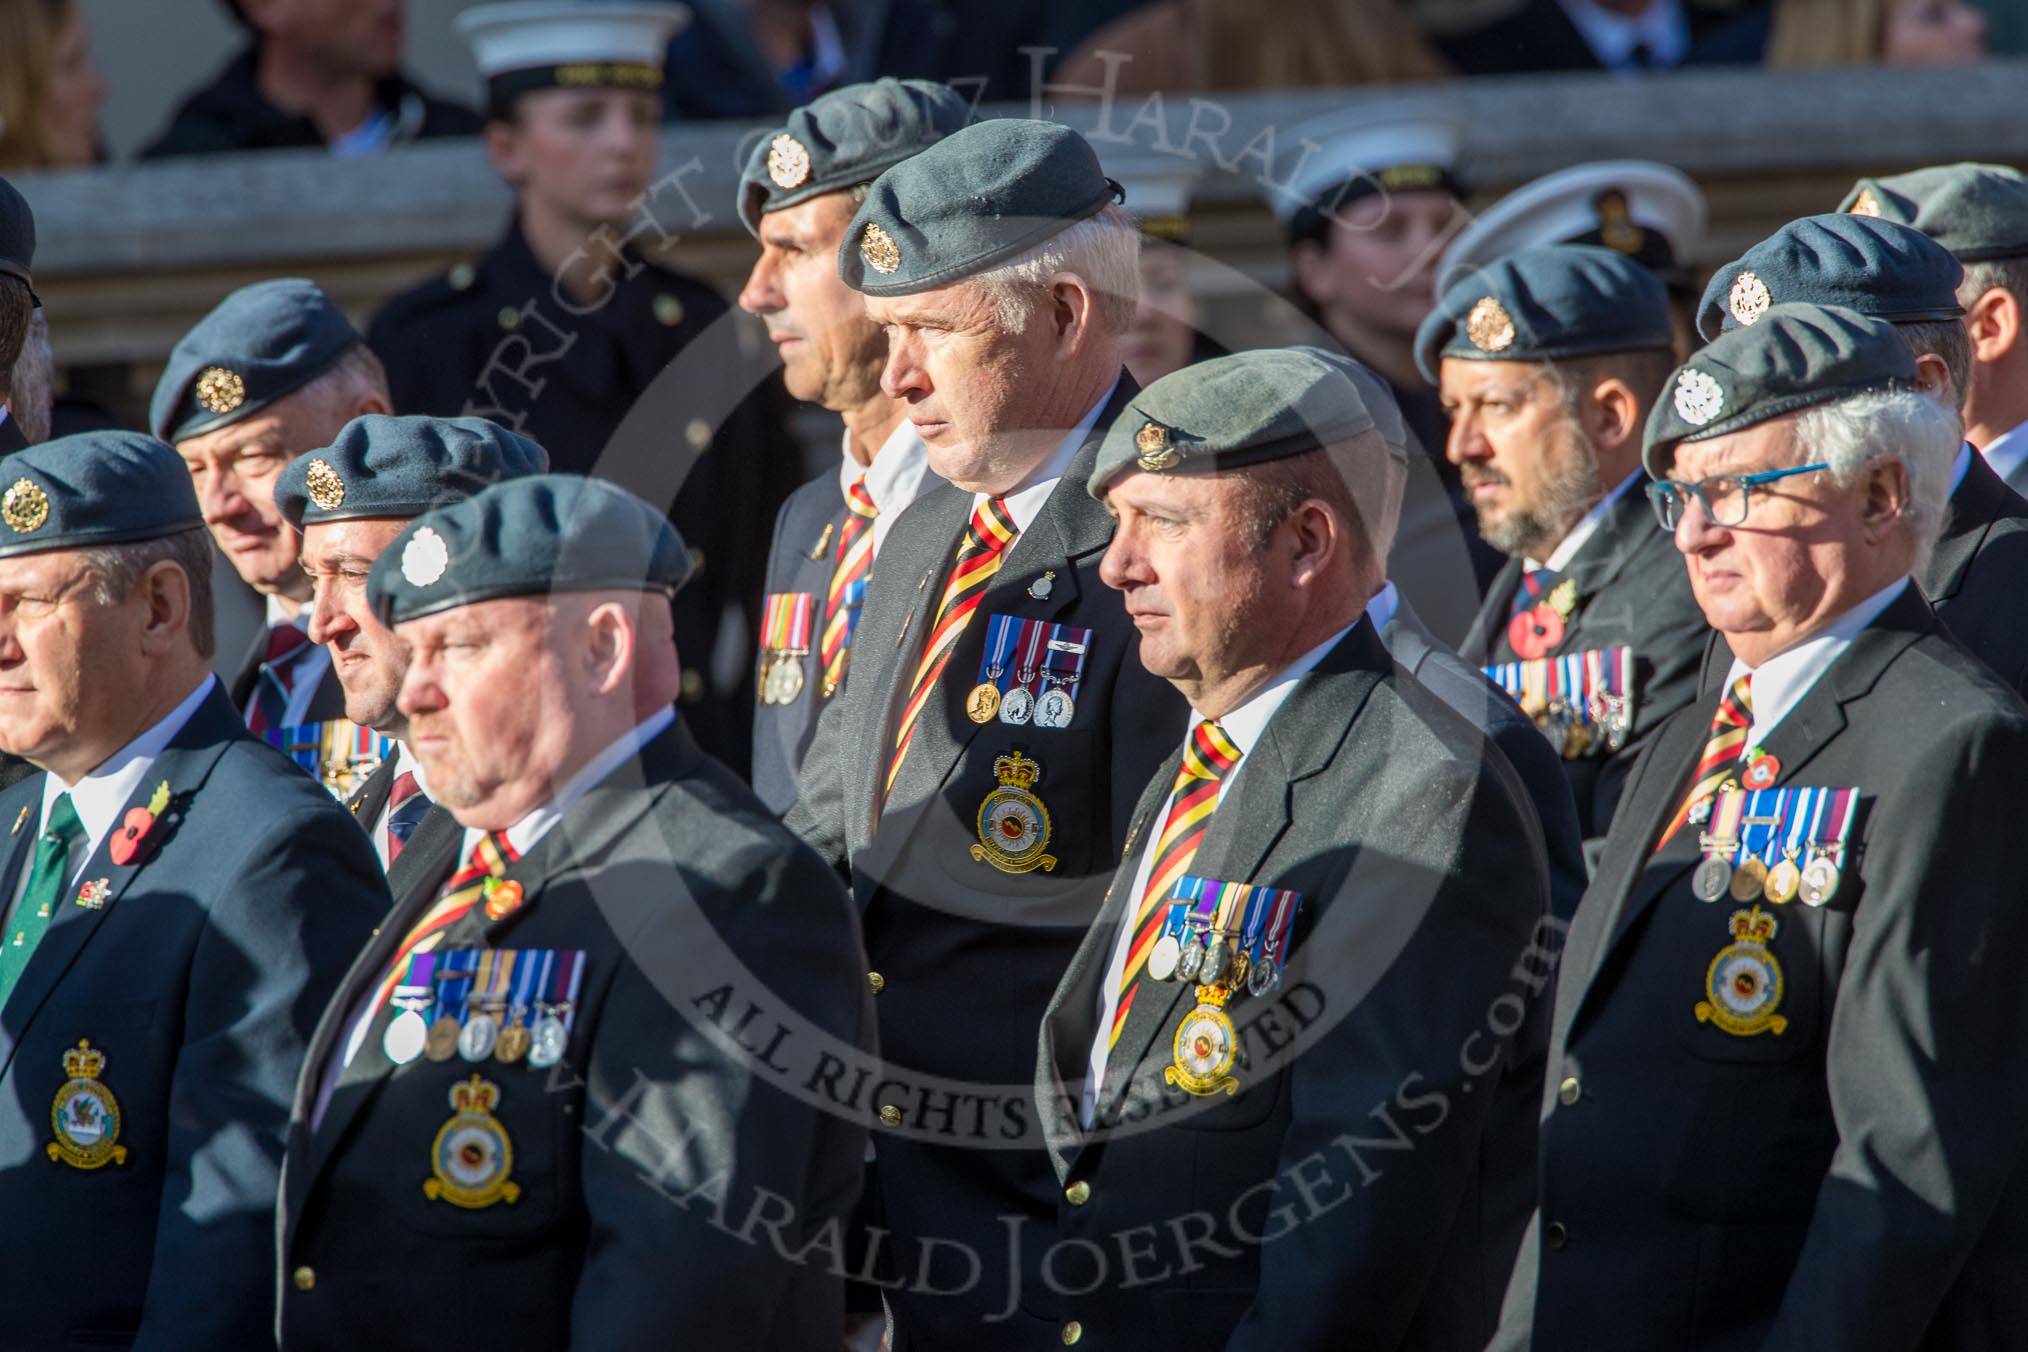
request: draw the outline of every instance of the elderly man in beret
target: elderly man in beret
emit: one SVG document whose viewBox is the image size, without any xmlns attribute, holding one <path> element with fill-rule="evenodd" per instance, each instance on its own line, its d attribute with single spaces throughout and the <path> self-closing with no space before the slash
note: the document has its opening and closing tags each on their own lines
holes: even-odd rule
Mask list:
<svg viewBox="0 0 2028 1352">
<path fill-rule="evenodd" d="M 1508 556 L 1460 649 L 1517 697 L 1564 758 L 1588 850 L 1594 854 L 1612 821 L 1627 776 L 1653 730 L 1692 699 L 1708 631 L 1675 552 L 1657 531 L 1638 487 L 1642 427 L 1673 364 L 1670 311 L 1662 282 L 1632 258 L 1596 246 L 1559 245 L 1521 251 L 1454 278 L 1418 336 L 1417 355 L 1452 417 L 1447 454 L 1459 467 L 1486 540 Z"/>
<path fill-rule="evenodd" d="M 1558 984 L 1542 1149 L 1539 1225 L 1515 1277 L 1509 1335 L 1540 1348 L 1953 1348 L 2006 1346 L 2028 1318 L 2022 1235 L 2028 1232 L 2028 1082 L 2009 1072 L 2028 1027 L 2028 993 L 2010 956 L 2028 947 L 2016 862 L 1994 843 L 2019 827 L 2028 708 L 1941 625 L 1913 582 L 1942 527 L 1958 425 L 1951 411 L 1916 390 L 1917 365 L 1893 326 L 1846 310 L 1791 303 L 1713 341 L 1676 373 L 1647 430 L 1650 495 L 1685 559 L 1700 604 L 1732 652 L 1726 680 L 1664 726 L 1636 770 L 1569 939 Z"/>
<path fill-rule="evenodd" d="M 310 587 L 298 561 L 297 540 L 273 501 L 276 477 L 296 456 L 329 442 L 356 415 L 391 412 L 385 371 L 337 305 L 315 284 L 298 278 L 253 283 L 232 293 L 178 341 L 154 390 L 149 424 L 156 437 L 175 446 L 187 466 L 215 542 L 238 576 L 266 602 L 266 624 L 229 681 L 229 694 L 256 734 L 339 717 L 344 696 L 325 653 L 307 634 Z"/>
<path fill-rule="evenodd" d="M 887 1295 L 898 1347 L 1031 1346 L 1040 1328 L 1021 1304 L 1042 1289 L 1034 1252 L 1010 1256 L 1010 1224 L 1049 1224 L 1061 1199 L 1030 1110 L 1033 1033 L 1051 992 L 1101 903 L 1141 788 L 1172 744 L 1181 701 L 1134 660 L 1132 626 L 1097 576 L 1113 522 L 1082 490 L 1103 438 L 1135 391 L 1119 357 L 1119 337 L 1134 320 L 1138 237 L 1088 143 L 1057 124 L 1000 118 L 961 129 L 882 174 L 846 231 L 838 266 L 888 337 L 883 389 L 902 402 L 942 484 L 922 496 L 889 535 L 861 624 L 878 641 L 859 645 L 848 690 L 825 710 L 788 823 L 848 874 L 865 922 L 886 1074 L 872 1105 L 881 1123 L 871 1177 L 897 1282 Z"/>
<path fill-rule="evenodd" d="M 1974 367 L 1971 339 L 1962 317 L 1963 267 L 1947 248 L 1913 227 L 1865 213 L 1847 212 L 1794 221 L 1715 274 L 1706 292 L 1699 323 L 1707 338 L 1755 323 L 1769 304 L 1799 301 L 1841 307 L 1892 323 L 1917 360 L 1918 384 L 1961 418 L 1967 407 Z M 2007 486 L 1970 441 L 1964 441 L 1949 466 L 1949 508 L 1941 534 L 1914 579 L 1926 599 L 1964 644 L 2018 690 L 2028 691 L 2028 627 L 2019 622 L 2019 599 L 2028 588 L 2028 502 Z M 1714 648 L 1704 674 L 1707 689 L 1722 678 L 1725 653 Z"/>
<path fill-rule="evenodd" d="M 405 897 L 329 1003 L 293 1129 L 278 1232 L 286 1270 L 279 1317 L 282 1348 L 604 1347 L 835 1348 L 841 1335 L 839 1266 L 824 1258 L 859 1190 L 866 1140 L 863 1116 L 818 1089 L 871 1051 L 871 1016 L 855 915 L 835 878 L 725 768 L 700 751 L 673 705 L 680 687 L 669 598 L 692 569 L 684 546 L 660 511 L 616 486 L 570 475 L 515 478 L 412 520 L 384 547 L 368 578 L 368 600 L 412 653 L 398 701 L 433 795 L 463 826 L 462 867 L 438 893 Z M 476 1281 L 482 1300 L 439 1299 Z"/>
<path fill-rule="evenodd" d="M 1477 731 L 1394 663 L 1380 637 L 1392 609 L 1375 527 L 1393 512 L 1392 453 L 1341 359 L 1308 348 L 1221 357 L 1162 379 L 1134 398 L 1106 441 L 1087 484 L 1119 522 L 1103 568 L 1140 630 L 1139 659 L 1189 701 L 1169 757 L 1142 793 L 1112 891 L 1052 1000 L 1038 1045 L 1037 1098 L 1062 1194 L 1048 1244 L 1063 1342 L 1155 1350 L 1173 1345 L 1164 1328 L 1189 1329 L 1188 1346 L 1258 1349 L 1337 1347 L 1353 1329 L 1360 1347 L 1481 1349 L 1495 1328 L 1499 1292 L 1533 1202 L 1528 1170 L 1539 1086 L 1519 1037 L 1554 968 L 1541 830 L 1514 769 Z M 1488 1011 L 1507 1001 L 1523 1016 L 1488 1029 Z"/>
<path fill-rule="evenodd" d="M 790 114 L 786 124 L 756 143 L 740 184 L 739 215 L 762 249 L 737 300 L 744 310 L 761 318 L 780 357 L 789 394 L 839 414 L 844 426 L 841 464 L 800 487 L 780 508 L 770 548 L 759 650 L 752 783 L 769 808 L 785 812 L 795 799 L 797 777 L 820 710 L 842 690 L 874 560 L 894 521 L 929 482 L 925 444 L 907 417 L 908 403 L 880 388 L 887 355 L 886 334 L 867 315 L 862 298 L 838 277 L 836 258 L 852 215 L 879 173 L 969 122 L 969 104 L 957 91 L 933 82 L 885 79 L 832 91 Z"/>
<path fill-rule="evenodd" d="M 409 651 L 377 617 L 366 599 L 366 580 L 383 547 L 414 517 L 508 479 L 546 471 L 547 453 L 533 441 L 479 418 L 442 419 L 369 414 L 346 425 L 330 445 L 299 458 L 282 471 L 275 488 L 276 506 L 301 539 L 302 566 L 313 587 L 308 611 L 310 639 L 326 648 L 345 696 L 345 719 L 306 728 L 300 744 L 322 759 L 321 777 L 328 787 L 351 785 L 345 803 L 372 840 L 398 902 L 413 892 L 435 892 L 456 862 L 459 832 L 448 811 L 434 810 L 397 701 Z M 362 752 L 358 727 L 375 734 Z"/>
<path fill-rule="evenodd" d="M 252 1348 L 270 1337 L 274 1205 L 290 1097 L 318 1011 L 387 908 L 386 888 L 367 844 L 329 794 L 251 737 L 212 672 L 211 545 L 190 479 L 172 448 L 141 434 L 108 431 L 58 439 L 11 455 L 0 505 L 0 746 L 41 771 L 0 795 L 8 834 L 0 882 L 0 1202 L 18 1239 L 0 1273 L 11 1347 Z"/>
</svg>

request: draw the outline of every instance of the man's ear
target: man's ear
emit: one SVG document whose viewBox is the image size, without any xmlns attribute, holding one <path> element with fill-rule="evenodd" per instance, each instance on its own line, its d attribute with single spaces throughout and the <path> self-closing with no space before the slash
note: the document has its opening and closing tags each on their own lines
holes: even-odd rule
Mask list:
<svg viewBox="0 0 2028 1352">
<path fill-rule="evenodd" d="M 1048 295 L 1049 314 L 1056 336 L 1056 354 L 1060 360 L 1067 360 L 1083 347 L 1099 322 L 1099 298 L 1089 283 L 1075 274 L 1063 274 L 1051 283 Z"/>
<path fill-rule="evenodd" d="M 1991 288 L 1973 301 L 1963 319 L 1973 350 L 1974 360 L 1982 364 L 1995 364 L 2013 351 L 2022 335 L 2022 308 L 2020 300 L 2004 288 Z"/>
<path fill-rule="evenodd" d="M 1606 377 L 1594 387 L 1584 405 L 1583 419 L 1584 429 L 1594 446 L 1603 452 L 1616 452 L 1631 438 L 1638 441 L 1643 431 L 1640 399 L 1626 382 L 1616 377 Z"/>
<path fill-rule="evenodd" d="M 1876 542 L 1907 521 L 1912 501 L 1910 481 L 1906 465 L 1897 457 L 1883 455 L 1868 468 L 1866 479 L 1866 494 L 1862 518 L 1867 528 L 1869 542 Z"/>
<path fill-rule="evenodd" d="M 1931 353 L 1925 353 L 1916 357 L 1917 377 L 1917 389 L 1922 393 L 1955 410 L 1955 403 L 1952 395 L 1949 368 L 1941 356 Z"/>
<path fill-rule="evenodd" d="M 635 618 L 625 607 L 615 602 L 606 602 L 593 608 L 585 619 L 583 652 L 589 685 L 595 693 L 608 694 L 624 689 L 633 679 L 637 635 Z"/>
<path fill-rule="evenodd" d="M 180 565 L 165 559 L 152 564 L 135 583 L 135 592 L 144 601 L 146 610 L 141 637 L 141 650 L 148 656 L 158 656 L 167 651 L 187 632 L 190 623 L 192 599 L 190 579 Z"/>
</svg>

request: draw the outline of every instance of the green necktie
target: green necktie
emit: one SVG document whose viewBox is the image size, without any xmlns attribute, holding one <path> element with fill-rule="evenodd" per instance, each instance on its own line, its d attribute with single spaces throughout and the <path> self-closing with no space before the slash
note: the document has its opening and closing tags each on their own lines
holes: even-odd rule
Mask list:
<svg viewBox="0 0 2028 1352">
<path fill-rule="evenodd" d="M 3 1007 L 49 926 L 54 911 L 66 887 L 71 846 L 84 830 L 67 793 L 58 797 L 51 808 L 48 825 L 39 838 L 27 887 L 7 929 L 4 943 L 0 943 L 0 1007 Z"/>
</svg>

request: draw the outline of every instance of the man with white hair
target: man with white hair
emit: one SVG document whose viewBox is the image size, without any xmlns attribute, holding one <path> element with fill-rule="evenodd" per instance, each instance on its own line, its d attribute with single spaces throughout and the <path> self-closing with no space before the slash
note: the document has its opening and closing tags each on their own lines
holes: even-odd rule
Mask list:
<svg viewBox="0 0 2028 1352">
<path fill-rule="evenodd" d="M 1841 308 L 1780 304 L 1694 354 L 1647 425 L 1649 494 L 1685 559 L 1699 602 L 1734 654 L 1726 680 L 1662 728 L 1631 780 L 1565 950 L 1552 1033 L 1537 1227 L 1510 1289 L 1510 1342 L 1544 1348 L 1951 1348 L 1993 1346 L 2028 1319 L 2022 1235 L 2028 1232 L 2028 1082 L 2006 1072 L 2028 1030 L 2028 992 L 2011 957 L 2028 945 L 2016 861 L 1994 843 L 2019 827 L 2028 708 L 1941 625 L 1913 583 L 1942 527 L 1958 427 L 1950 411 L 1915 391 L 1917 364 L 1892 326 Z"/>
<path fill-rule="evenodd" d="M 887 536 L 862 618 L 850 683 L 823 713 L 787 823 L 849 876 L 865 925 L 886 1078 L 869 1090 L 878 1123 L 870 1202 L 885 1212 L 876 1253 L 908 1278 L 887 1290 L 897 1347 L 1028 1347 L 1052 1332 L 1020 1307 L 1042 1289 L 1032 1246 L 1017 1267 L 1010 1228 L 1051 1224 L 1063 1197 L 1043 1154 L 1031 1106 L 1035 1029 L 1057 980 L 1099 908 L 1142 786 L 1172 747 L 1183 704 L 1135 661 L 1135 629 L 1162 625 L 1160 614 L 1124 615 L 1097 575 L 1114 523 L 1082 489 L 1105 433 L 1136 389 L 1122 369 L 1119 340 L 1135 319 L 1138 236 L 1086 141 L 1057 124 L 1002 118 L 963 128 L 881 174 L 846 230 L 838 266 L 888 340 L 883 389 L 902 401 L 942 484 L 921 496 Z"/>
</svg>

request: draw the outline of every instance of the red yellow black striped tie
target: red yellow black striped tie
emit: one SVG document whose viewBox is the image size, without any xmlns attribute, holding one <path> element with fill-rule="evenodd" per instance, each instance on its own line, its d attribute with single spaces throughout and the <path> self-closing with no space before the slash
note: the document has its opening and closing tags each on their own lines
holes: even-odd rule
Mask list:
<svg viewBox="0 0 2028 1352">
<path fill-rule="evenodd" d="M 856 596 L 847 602 L 852 588 L 867 576 L 873 557 L 873 521 L 879 514 L 861 475 L 846 492 L 848 515 L 841 531 L 834 570 L 827 592 L 826 617 L 820 644 L 820 658 L 823 668 L 822 695 L 828 699 L 842 686 L 853 633 L 862 603 Z"/>
<path fill-rule="evenodd" d="M 465 867 L 452 876 L 428 911 L 405 935 L 377 991 L 371 1010 L 377 1013 L 399 983 L 413 954 L 432 952 L 441 943 L 444 932 L 483 899 L 488 880 L 501 877 L 519 855 L 503 834 L 489 832 L 480 839 Z"/>
<path fill-rule="evenodd" d="M 1120 995 L 1107 1045 L 1116 1042 L 1130 1010 L 1147 958 L 1163 927 L 1164 914 L 1176 883 L 1189 869 L 1219 798 L 1219 784 L 1242 757 L 1216 720 L 1200 721 L 1188 742 L 1153 850 L 1147 883 L 1136 910 L 1134 939 L 1126 954 L 1119 985 Z"/>
<path fill-rule="evenodd" d="M 943 670 L 992 576 L 996 573 L 1005 550 L 1019 532 L 1002 499 L 994 497 L 977 506 L 957 552 L 954 567 L 945 588 L 897 727 L 895 743 L 882 795 L 891 790 L 907 754 L 920 711 Z"/>
<path fill-rule="evenodd" d="M 1740 678 L 1721 701 L 1714 717 L 1710 736 L 1697 766 L 1689 793 L 1668 824 L 1656 846 L 1658 853 L 1684 825 L 1696 804 L 1713 797 L 1734 771 L 1745 747 L 1752 722 L 1750 689 L 1751 677 L 1749 673 Z"/>
</svg>

